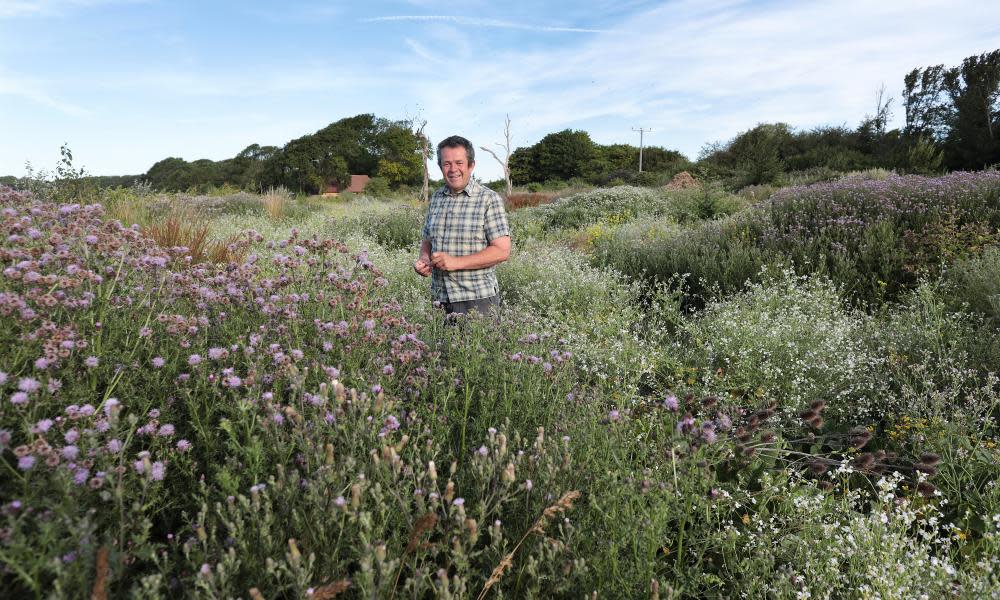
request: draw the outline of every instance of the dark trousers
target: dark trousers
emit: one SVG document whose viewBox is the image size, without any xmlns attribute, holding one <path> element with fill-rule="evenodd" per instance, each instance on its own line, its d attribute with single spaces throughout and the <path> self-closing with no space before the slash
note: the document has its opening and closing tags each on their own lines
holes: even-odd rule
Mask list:
<svg viewBox="0 0 1000 600">
<path fill-rule="evenodd" d="M 446 302 L 441 304 L 447 315 L 464 315 L 475 312 L 485 315 L 495 312 L 500 308 L 500 299 L 498 294 L 491 297 L 457 302 Z"/>
</svg>

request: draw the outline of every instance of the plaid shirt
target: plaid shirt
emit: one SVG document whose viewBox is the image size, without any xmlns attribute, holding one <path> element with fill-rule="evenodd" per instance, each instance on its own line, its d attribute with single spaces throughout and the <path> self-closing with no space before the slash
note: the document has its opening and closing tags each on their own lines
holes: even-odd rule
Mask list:
<svg viewBox="0 0 1000 600">
<path fill-rule="evenodd" d="M 496 192 L 471 180 L 465 189 L 453 194 L 446 185 L 435 191 L 430 200 L 428 212 L 422 234 L 423 238 L 430 241 L 431 252 L 444 252 L 454 256 L 464 256 L 476 253 L 486 248 L 493 239 L 511 235 L 502 199 Z M 482 269 L 453 271 L 447 272 L 433 268 L 431 284 L 432 297 L 435 301 L 448 302 L 458 302 L 486 298 L 496 295 L 499 290 L 494 266 Z"/>
</svg>

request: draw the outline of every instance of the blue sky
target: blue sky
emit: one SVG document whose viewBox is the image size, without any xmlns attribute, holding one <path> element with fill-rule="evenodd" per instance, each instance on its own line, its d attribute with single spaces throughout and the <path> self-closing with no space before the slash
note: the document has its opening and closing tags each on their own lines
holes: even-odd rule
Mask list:
<svg viewBox="0 0 1000 600">
<path fill-rule="evenodd" d="M 903 121 L 899 95 L 904 74 L 917 65 L 956 64 L 964 57 L 1000 48 L 1000 2 L 985 0 L 868 0 L 784 1 L 691 0 L 461 1 L 412 0 L 355 2 L 306 2 L 122 0 L 0 0 L 0 174 L 23 174 L 26 159 L 37 168 L 53 168 L 62 143 L 69 142 L 78 165 L 95 174 L 136 174 L 165 157 L 224 159 L 250 144 L 281 145 L 344 117 L 366 112 L 395 119 L 424 118 L 433 141 L 458 132 L 480 146 L 502 141 L 504 114 L 510 114 L 515 146 L 532 144 L 548 133 L 568 128 L 587 130 L 598 143 L 639 143 L 633 127 L 651 128 L 645 143 L 680 150 L 693 159 L 705 143 L 726 139 L 761 122 L 784 121 L 800 128 L 844 124 L 853 126 L 875 108 L 876 91 L 882 83 L 894 99 L 895 121 Z M 485 180 L 497 177 L 500 169 L 484 154 L 476 169 Z"/>
</svg>

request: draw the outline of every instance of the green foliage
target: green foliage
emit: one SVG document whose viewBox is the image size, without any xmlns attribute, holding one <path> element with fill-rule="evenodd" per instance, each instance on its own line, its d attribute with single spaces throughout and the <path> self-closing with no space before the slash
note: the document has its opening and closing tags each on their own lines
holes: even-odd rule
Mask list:
<svg viewBox="0 0 1000 600">
<path fill-rule="evenodd" d="M 881 409 L 871 375 L 881 360 L 866 349 L 861 334 L 864 317 L 845 309 L 835 288 L 827 279 L 795 276 L 789 269 L 777 274 L 764 274 L 744 292 L 722 301 L 710 303 L 699 317 L 690 321 L 686 334 L 692 338 L 691 349 L 687 362 L 702 369 L 702 383 L 709 389 L 718 390 L 743 401 L 775 400 L 786 417 L 793 417 L 819 397 L 827 401 L 825 415 L 840 423 L 869 420 L 878 416 Z"/>
<path fill-rule="evenodd" d="M 11 597 L 77 596 L 94 590 L 106 551 L 108 597 L 328 597 L 341 585 L 344 597 L 470 597 L 481 593 L 509 597 L 806 597 L 989 597 L 1000 585 L 1000 437 L 995 426 L 1000 387 L 983 350 L 1000 259 L 991 247 L 972 247 L 971 224 L 993 222 L 994 175 L 853 179 L 776 192 L 772 200 L 717 220 L 744 203 L 714 187 L 651 195 L 626 189 L 576 199 L 587 207 L 583 228 L 541 228 L 550 213 L 528 209 L 515 211 L 515 256 L 497 268 L 505 303 L 500 320 L 469 320 L 447 327 L 412 267 L 422 210 L 392 202 L 292 198 L 289 194 L 174 197 L 120 189 L 99 196 L 106 208 L 141 206 L 154 221 L 183 207 L 187 220 L 208 223 L 216 240 L 253 227 L 245 262 L 189 265 L 179 248 L 159 248 L 137 230 L 116 225 L 91 199 L 82 206 L 58 205 L 0 187 L 0 238 L 9 263 L 4 273 L 0 377 L 0 586 Z M 833 278 L 758 267 L 786 260 L 813 271 L 834 241 L 844 246 L 858 277 L 879 273 L 877 261 L 914 266 L 915 289 L 869 316 L 848 306 Z M 693 270 L 663 271 L 665 283 L 654 287 L 594 264 L 562 243 L 596 231 L 594 252 L 640 252 L 646 262 L 688 260 Z M 683 273 L 704 273 L 708 309 L 692 314 L 681 311 Z M 749 279 L 757 281 L 726 299 L 720 282 Z M 954 261 L 939 282 L 929 276 L 943 255 Z M 623 208 L 640 209 L 628 220 L 614 218 Z M 923 246 L 905 232 L 925 232 Z"/>
<path fill-rule="evenodd" d="M 423 174 L 419 135 L 411 130 L 410 122 L 392 121 L 369 114 L 362 114 L 337 121 L 314 133 L 292 140 L 282 147 L 250 145 L 233 158 L 215 162 L 203 159 L 191 162 L 175 157 L 164 159 L 153 165 L 144 177 L 153 187 L 162 191 L 184 191 L 205 192 L 208 188 L 229 185 L 260 192 L 272 187 L 284 186 L 294 191 L 315 194 L 324 191 L 329 184 L 336 184 L 343 188 L 350 183 L 350 175 L 359 174 L 384 177 L 391 186 L 419 183 Z"/>
<path fill-rule="evenodd" d="M 515 185 L 528 185 L 531 192 L 531 186 L 542 182 L 569 181 L 575 179 L 601 185 L 615 184 L 652 185 L 690 166 L 689 161 L 678 152 L 658 147 L 647 147 L 643 149 L 643 173 L 639 173 L 639 148 L 625 144 L 602 145 L 594 143 L 586 132 L 567 130 L 549 134 L 532 146 L 519 148 L 512 153 L 510 159 L 511 178 Z"/>
</svg>

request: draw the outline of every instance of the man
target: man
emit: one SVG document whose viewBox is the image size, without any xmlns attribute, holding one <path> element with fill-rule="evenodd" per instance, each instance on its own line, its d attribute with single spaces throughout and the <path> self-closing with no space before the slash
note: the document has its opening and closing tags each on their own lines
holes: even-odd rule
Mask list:
<svg viewBox="0 0 1000 600">
<path fill-rule="evenodd" d="M 438 144 L 438 163 L 446 183 L 432 195 L 423 231 L 419 256 L 413 268 L 421 276 L 431 276 L 431 288 L 433 300 L 441 303 L 447 314 L 465 314 L 472 311 L 485 313 L 499 306 L 499 291 L 494 266 L 509 259 L 511 247 L 510 231 L 502 199 L 497 193 L 470 179 L 475 166 L 475 152 L 471 142 L 461 136 L 451 136 Z"/>
</svg>

